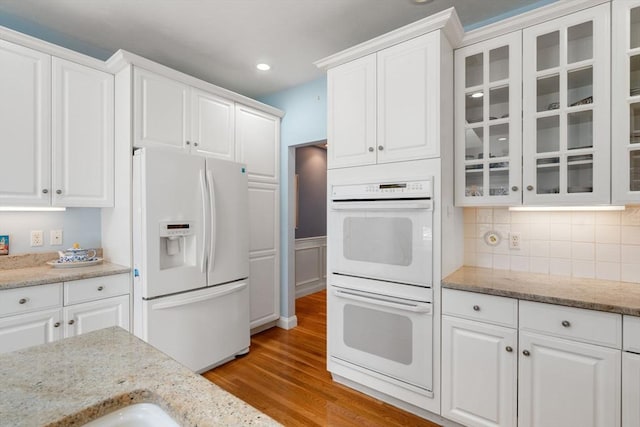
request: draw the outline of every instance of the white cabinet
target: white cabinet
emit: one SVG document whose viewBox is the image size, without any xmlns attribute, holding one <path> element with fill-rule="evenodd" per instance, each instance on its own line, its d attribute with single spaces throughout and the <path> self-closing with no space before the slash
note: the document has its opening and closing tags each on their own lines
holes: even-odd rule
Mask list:
<svg viewBox="0 0 640 427">
<path fill-rule="evenodd" d="M 61 338 L 61 333 L 62 309 L 48 309 L 30 313 L 0 318 L 0 354 L 17 350 L 32 346 L 53 342 Z"/>
<path fill-rule="evenodd" d="M 72 62 L 53 57 L 52 62 L 53 96 L 52 123 L 52 205 L 57 206 L 77 206 L 108 207 L 113 205 L 114 194 L 114 80 L 113 75 Z"/>
<path fill-rule="evenodd" d="M 235 107 L 234 102 L 214 95 L 198 89 L 191 88 L 191 136 L 192 150 L 225 160 L 233 161 L 235 157 Z"/>
<path fill-rule="evenodd" d="M 577 204 L 610 203 L 610 7 L 607 3 L 578 12 L 524 29 L 523 37 L 523 70 L 523 204 Z"/>
<path fill-rule="evenodd" d="M 0 179 L 0 204 L 18 206 L 33 205 L 46 206 L 50 205 L 51 131 L 51 56 L 22 46 L 0 40 L 0 68 L 2 75 L 0 82 L 0 149 L 4 179 Z"/>
<path fill-rule="evenodd" d="M 118 326 L 127 330 L 129 329 L 129 295 L 118 296 L 96 301 L 73 305 L 64 308 L 65 337 L 69 337 L 113 326 Z"/>
<path fill-rule="evenodd" d="M 459 49 L 455 53 L 455 128 L 456 132 L 455 149 L 456 204 L 460 206 L 471 205 L 519 205 L 522 199 L 521 171 L 522 123 L 521 64 L 521 31 L 512 33 Z"/>
<path fill-rule="evenodd" d="M 443 306 L 442 329 L 442 416 L 454 420 L 467 426 L 487 427 L 492 426 L 517 426 L 517 356 L 518 352 L 517 321 L 517 300 L 506 298 L 448 289 L 444 289 L 442 297 Z"/>
<path fill-rule="evenodd" d="M 622 374 L 622 427 L 636 427 L 640 426 L 640 317 L 630 316 L 625 315 L 623 319 L 623 333 Z"/>
<path fill-rule="evenodd" d="M 612 203 L 617 204 L 631 204 L 640 202 L 640 0 L 619 0 L 612 3 L 612 79 L 611 83 L 612 95 Z"/>
<path fill-rule="evenodd" d="M 434 31 L 328 70 L 328 168 L 335 168 L 420 159 L 440 156 L 441 92 L 441 72 L 451 51 L 443 46 L 440 31 Z"/>
<path fill-rule="evenodd" d="M 236 161 L 246 164 L 249 181 L 258 182 L 279 183 L 280 118 L 246 106 L 236 104 Z"/>
</svg>

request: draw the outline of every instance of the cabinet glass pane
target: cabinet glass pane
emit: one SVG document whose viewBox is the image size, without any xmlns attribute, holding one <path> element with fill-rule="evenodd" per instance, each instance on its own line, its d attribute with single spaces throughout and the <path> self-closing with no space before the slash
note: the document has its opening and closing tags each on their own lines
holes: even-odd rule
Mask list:
<svg viewBox="0 0 640 427">
<path fill-rule="evenodd" d="M 483 127 L 466 129 L 465 144 L 465 160 L 481 159 L 483 154 Z"/>
<path fill-rule="evenodd" d="M 587 155 L 569 156 L 567 159 L 567 193 L 589 193 L 593 192 L 593 155 L 589 154 Z"/>
<path fill-rule="evenodd" d="M 489 78 L 490 82 L 493 82 L 501 80 L 508 79 L 509 75 L 509 46 L 504 46 L 499 48 L 491 50 L 489 53 L 490 67 L 490 74 Z"/>
<path fill-rule="evenodd" d="M 559 74 L 547 77 L 537 79 L 537 111 L 543 111 L 557 109 L 560 107 L 559 102 Z"/>
<path fill-rule="evenodd" d="M 582 112 L 571 113 L 567 115 L 568 130 L 567 137 L 567 147 L 569 150 L 576 149 L 593 147 L 593 110 L 580 111 Z"/>
<path fill-rule="evenodd" d="M 589 21 L 584 23 L 574 26 L 568 28 L 567 33 L 567 63 L 569 64 L 593 58 L 593 21 Z"/>
<path fill-rule="evenodd" d="M 466 95 L 466 109 L 465 107 L 466 115 L 466 123 L 475 123 L 479 122 L 483 120 L 483 92 L 478 92 L 470 93 Z"/>
<path fill-rule="evenodd" d="M 640 143 L 640 103 L 634 103 L 630 105 L 630 144 L 636 144 Z"/>
<path fill-rule="evenodd" d="M 631 49 L 635 48 L 640 47 L 640 7 L 637 7 L 630 10 L 630 47 Z"/>
<path fill-rule="evenodd" d="M 536 163 L 537 169 L 537 186 L 536 190 L 537 194 L 550 194 L 559 193 L 560 186 L 559 183 L 559 157 L 554 157 L 552 158 L 548 158 L 538 159 Z"/>
<path fill-rule="evenodd" d="M 551 33 L 545 34 L 537 37 L 536 47 L 537 51 L 537 70 L 539 71 L 559 66 L 559 30 Z"/>
<path fill-rule="evenodd" d="M 574 106 L 594 103 L 593 102 L 593 70 L 591 66 L 580 70 L 569 72 L 567 75 L 567 102 L 569 106 Z"/>
<path fill-rule="evenodd" d="M 633 150 L 629 152 L 630 156 L 630 191 L 640 191 L 640 150 Z"/>
<path fill-rule="evenodd" d="M 635 96 L 640 95 L 640 55 L 630 56 L 630 73 L 629 71 L 630 77 L 630 96 Z"/>
<path fill-rule="evenodd" d="M 491 89 L 489 93 L 490 111 L 490 120 L 493 120 L 501 118 L 507 118 L 509 115 L 509 90 L 508 85 L 504 87 L 496 88 Z"/>
<path fill-rule="evenodd" d="M 468 197 L 479 197 L 483 195 L 483 167 L 482 163 L 477 165 L 467 165 L 465 168 L 466 181 L 465 184 L 465 195 Z"/>
<path fill-rule="evenodd" d="M 465 58 L 465 64 L 465 87 L 472 87 L 480 85 L 483 83 L 483 53 L 479 53 Z"/>
<path fill-rule="evenodd" d="M 536 136 L 537 140 L 537 153 L 555 152 L 559 151 L 559 116 L 557 115 L 537 119 L 537 132 Z"/>
<path fill-rule="evenodd" d="M 507 157 L 509 154 L 509 125 L 507 123 L 503 124 L 490 126 L 489 131 L 490 158 L 501 157 Z"/>
<path fill-rule="evenodd" d="M 490 185 L 490 195 L 509 195 L 509 162 L 499 162 L 497 163 L 490 163 L 489 177 Z"/>
</svg>

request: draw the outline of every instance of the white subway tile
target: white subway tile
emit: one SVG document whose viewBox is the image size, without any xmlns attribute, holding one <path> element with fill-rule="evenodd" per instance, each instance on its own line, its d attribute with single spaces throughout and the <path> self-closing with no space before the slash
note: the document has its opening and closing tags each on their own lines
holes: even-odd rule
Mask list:
<svg viewBox="0 0 640 427">
<path fill-rule="evenodd" d="M 621 226 L 621 240 L 622 244 L 640 245 L 640 226 Z"/>
<path fill-rule="evenodd" d="M 509 224 L 511 220 L 510 217 L 511 217 L 510 212 L 507 208 L 494 208 L 493 211 L 493 223 L 496 224 Z"/>
<path fill-rule="evenodd" d="M 475 238 L 477 234 L 476 231 L 476 224 L 474 223 L 464 223 L 464 237 L 467 238 Z"/>
<path fill-rule="evenodd" d="M 550 262 L 549 258 L 543 257 L 530 257 L 530 270 L 532 273 L 549 274 L 550 266 Z"/>
<path fill-rule="evenodd" d="M 550 221 L 552 224 L 569 224 L 573 221 L 572 220 L 571 212 L 551 212 L 549 213 Z"/>
<path fill-rule="evenodd" d="M 553 222 L 550 226 L 550 240 L 554 240 L 571 241 L 571 225 L 563 223 L 561 224 L 554 224 Z"/>
<path fill-rule="evenodd" d="M 529 217 L 530 212 L 526 212 L 514 211 L 516 212 L 511 212 L 511 224 L 521 224 L 528 223 L 530 222 Z"/>
<path fill-rule="evenodd" d="M 599 279 L 606 280 L 619 281 L 621 276 L 621 264 L 616 262 L 596 262 L 596 278 Z"/>
<path fill-rule="evenodd" d="M 492 268 L 492 263 L 493 255 L 489 253 L 477 253 L 476 256 L 476 266 L 486 268 Z"/>
<path fill-rule="evenodd" d="M 595 220 L 597 225 L 620 225 L 621 221 L 621 213 L 618 211 L 604 211 L 600 212 L 596 212 Z"/>
<path fill-rule="evenodd" d="M 476 211 L 476 222 L 479 224 L 483 223 L 488 224 L 492 224 L 493 222 L 493 210 L 490 208 L 478 208 Z"/>
<path fill-rule="evenodd" d="M 567 241 L 557 241 L 551 240 L 549 243 L 549 256 L 553 258 L 563 258 L 570 259 L 572 251 L 571 250 L 571 242 Z"/>
<path fill-rule="evenodd" d="M 591 224 L 572 224 L 571 229 L 571 240 L 575 242 L 595 242 L 595 225 Z"/>
<path fill-rule="evenodd" d="M 531 240 L 549 240 L 550 234 L 550 223 L 533 223 L 530 225 L 529 236 Z"/>
<path fill-rule="evenodd" d="M 521 237 L 521 239 L 525 240 L 530 239 L 530 231 L 531 225 L 528 223 L 512 223 L 510 227 L 511 232 L 515 232 L 520 233 Z"/>
<path fill-rule="evenodd" d="M 621 254 L 620 245 L 614 244 L 596 244 L 596 260 L 600 262 L 611 262 L 620 263 L 621 258 Z"/>
<path fill-rule="evenodd" d="M 640 207 L 630 207 L 621 213 L 621 225 L 630 225 L 640 226 Z"/>
<path fill-rule="evenodd" d="M 551 219 L 550 214 L 549 212 L 531 212 L 529 215 L 529 222 L 533 224 L 549 224 Z"/>
<path fill-rule="evenodd" d="M 530 257 L 549 257 L 549 250 L 550 242 L 546 240 L 532 240 L 530 243 Z"/>
<path fill-rule="evenodd" d="M 575 211 L 571 212 L 572 224 L 583 224 L 581 225 L 590 224 L 595 224 L 595 212 L 587 211 Z"/>
<path fill-rule="evenodd" d="M 575 260 L 575 258 L 572 262 L 572 276 L 576 277 L 587 278 L 595 278 L 595 264 L 593 261 L 589 261 Z"/>
<path fill-rule="evenodd" d="M 510 255 L 510 269 L 514 271 L 518 271 L 527 272 L 530 270 L 530 258 L 527 256 L 518 256 Z"/>
<path fill-rule="evenodd" d="M 510 224 L 494 224 L 494 230 L 498 232 L 503 240 L 508 238 L 508 233 L 510 232 L 511 228 Z"/>
<path fill-rule="evenodd" d="M 595 239 L 596 243 L 604 243 L 619 244 L 621 240 L 621 227 L 618 225 L 595 225 Z"/>
<path fill-rule="evenodd" d="M 621 266 L 621 280 L 627 282 L 640 283 L 640 263 L 636 263 L 631 264 L 623 263 Z"/>
<path fill-rule="evenodd" d="M 465 251 L 464 254 L 464 265 L 469 266 L 476 266 L 476 254 L 475 252 Z"/>
<path fill-rule="evenodd" d="M 621 245 L 621 262 L 631 264 L 640 264 L 640 245 Z"/>
<path fill-rule="evenodd" d="M 595 259 L 595 243 L 573 242 L 572 241 L 571 257 L 573 260 L 577 260 L 592 261 Z"/>
<path fill-rule="evenodd" d="M 492 253 L 492 247 L 485 242 L 484 239 L 478 238 L 479 239 L 475 239 L 475 244 L 476 252 L 479 253 Z"/>
<path fill-rule="evenodd" d="M 549 258 L 549 273 L 553 275 L 567 276 L 571 276 L 571 260 L 567 258 Z"/>
<path fill-rule="evenodd" d="M 463 209 L 463 220 L 465 224 L 475 224 L 476 222 L 476 209 L 474 208 L 468 208 L 468 207 Z"/>
<path fill-rule="evenodd" d="M 510 266 L 510 259 L 509 255 L 505 255 L 495 254 L 493 256 L 493 267 L 494 269 L 498 269 L 509 270 Z"/>
<path fill-rule="evenodd" d="M 494 246 L 492 252 L 495 254 L 508 254 L 509 252 L 508 242 L 509 242 L 507 238 L 502 238 L 502 239 L 498 245 Z"/>
<path fill-rule="evenodd" d="M 484 236 L 487 232 L 492 231 L 493 227 L 491 224 L 477 224 L 476 227 L 476 237 L 484 240 Z"/>
</svg>

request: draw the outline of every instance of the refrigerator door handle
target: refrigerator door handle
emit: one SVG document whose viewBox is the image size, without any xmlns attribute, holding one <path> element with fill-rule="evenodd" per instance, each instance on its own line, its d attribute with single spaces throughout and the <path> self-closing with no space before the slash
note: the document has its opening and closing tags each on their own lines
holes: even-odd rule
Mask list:
<svg viewBox="0 0 640 427">
<path fill-rule="evenodd" d="M 208 293 L 204 295 L 193 296 L 155 304 L 151 306 L 152 310 L 158 310 L 169 309 L 192 304 L 217 298 L 233 293 L 245 288 L 247 286 L 246 282 L 241 282 L 217 291 L 217 292 Z"/>
<path fill-rule="evenodd" d="M 211 272 L 215 265 L 215 259 L 217 232 L 217 228 L 216 224 L 217 220 L 216 209 L 216 203 L 215 182 L 212 174 L 210 170 L 207 170 L 207 181 L 209 188 L 210 204 L 209 206 L 211 230 L 209 234 L 210 239 L 209 248 L 209 259 L 208 257 L 209 265 L 209 271 Z"/>
<path fill-rule="evenodd" d="M 208 252 L 208 237 L 209 235 L 207 231 L 208 227 L 207 214 L 207 206 L 209 202 L 208 192 L 207 192 L 205 179 L 205 174 L 204 170 L 200 170 L 200 175 L 199 173 L 201 191 L 202 203 L 202 216 L 203 220 L 202 231 L 202 254 L 201 258 L 200 267 L 201 272 L 205 272 L 207 258 Z"/>
</svg>

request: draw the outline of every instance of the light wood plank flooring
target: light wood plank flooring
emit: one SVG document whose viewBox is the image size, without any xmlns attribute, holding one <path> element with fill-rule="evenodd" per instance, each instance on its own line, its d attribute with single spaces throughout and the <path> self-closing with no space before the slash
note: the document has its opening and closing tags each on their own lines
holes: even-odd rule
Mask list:
<svg viewBox="0 0 640 427">
<path fill-rule="evenodd" d="M 326 291 L 297 299 L 296 303 L 297 327 L 288 331 L 278 328 L 273 328 L 252 336 L 250 354 L 202 374 L 206 378 L 287 426 L 412 426 L 437 427 L 437 425 L 334 382 L 326 369 Z"/>
</svg>

